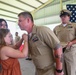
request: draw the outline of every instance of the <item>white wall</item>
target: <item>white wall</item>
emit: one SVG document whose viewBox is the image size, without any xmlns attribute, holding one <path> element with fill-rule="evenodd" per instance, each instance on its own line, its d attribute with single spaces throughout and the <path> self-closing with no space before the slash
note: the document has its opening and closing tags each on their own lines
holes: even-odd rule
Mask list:
<svg viewBox="0 0 76 75">
<path fill-rule="evenodd" d="M 9 28 L 11 33 L 12 33 L 13 37 L 14 40 L 15 38 L 15 32 L 18 32 L 20 37 L 21 37 L 23 33 L 28 33 L 26 31 L 22 31 L 18 26 L 17 23 L 13 22 L 7 21 L 8 27 Z"/>
<path fill-rule="evenodd" d="M 53 31 L 54 28 L 58 25 L 60 25 L 60 23 L 55 23 L 57 24 L 45 25 L 44 26 L 48 27 Z"/>
<path fill-rule="evenodd" d="M 50 25 L 55 24 L 61 22 L 59 15 L 57 15 L 53 16 L 44 18 L 38 19 L 34 21 L 36 25 Z"/>
<path fill-rule="evenodd" d="M 8 28 L 9 28 L 11 33 L 12 33 L 14 39 L 15 36 L 16 28 L 16 23 L 8 21 L 7 20 Z"/>
</svg>

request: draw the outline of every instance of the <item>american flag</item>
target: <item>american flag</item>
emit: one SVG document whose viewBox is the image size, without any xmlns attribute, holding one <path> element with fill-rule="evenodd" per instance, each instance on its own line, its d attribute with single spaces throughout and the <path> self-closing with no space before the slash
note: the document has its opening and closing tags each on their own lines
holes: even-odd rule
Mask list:
<svg viewBox="0 0 76 75">
<path fill-rule="evenodd" d="M 67 4 L 66 6 L 67 10 L 68 10 L 72 12 L 70 20 L 72 22 L 76 22 L 76 4 Z"/>
</svg>

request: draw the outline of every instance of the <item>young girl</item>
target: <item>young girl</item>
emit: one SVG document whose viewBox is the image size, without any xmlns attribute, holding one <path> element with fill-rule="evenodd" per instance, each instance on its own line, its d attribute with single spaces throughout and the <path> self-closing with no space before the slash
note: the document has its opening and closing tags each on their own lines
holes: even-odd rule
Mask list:
<svg viewBox="0 0 76 75">
<path fill-rule="evenodd" d="M 24 41 L 24 46 L 22 51 L 14 49 L 15 48 L 10 47 L 10 46 L 12 39 L 11 34 L 9 30 L 10 29 L 0 29 L 0 59 L 2 67 L 1 72 L 2 75 L 21 75 L 20 65 L 18 59 L 18 58 L 22 58 L 25 57 L 23 58 L 27 57 L 28 51 L 28 36 L 25 34 L 24 33 L 22 37 Z"/>
</svg>

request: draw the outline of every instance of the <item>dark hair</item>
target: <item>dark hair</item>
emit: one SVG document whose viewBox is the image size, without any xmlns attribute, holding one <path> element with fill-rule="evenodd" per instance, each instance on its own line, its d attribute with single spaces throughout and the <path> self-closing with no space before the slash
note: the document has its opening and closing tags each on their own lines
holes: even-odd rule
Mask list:
<svg viewBox="0 0 76 75">
<path fill-rule="evenodd" d="M 1 48 L 1 47 L 6 45 L 4 38 L 8 33 L 9 32 L 11 31 L 8 29 L 0 29 L 0 50 Z"/>
<path fill-rule="evenodd" d="M 14 33 L 18 34 L 18 32 L 16 32 Z"/>
<path fill-rule="evenodd" d="M 18 17 L 22 15 L 24 18 L 25 18 L 29 17 L 33 23 L 33 18 L 31 13 L 29 12 L 22 12 L 18 14 Z"/>
<path fill-rule="evenodd" d="M 0 18 L 0 24 L 2 24 L 3 20 L 6 24 L 7 29 L 8 27 L 6 20 Z"/>
</svg>

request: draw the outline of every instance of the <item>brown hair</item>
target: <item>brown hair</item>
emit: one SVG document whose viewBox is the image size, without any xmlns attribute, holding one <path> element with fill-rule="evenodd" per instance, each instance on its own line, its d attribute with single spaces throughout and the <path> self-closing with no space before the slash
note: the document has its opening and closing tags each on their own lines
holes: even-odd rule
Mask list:
<svg viewBox="0 0 76 75">
<path fill-rule="evenodd" d="M 33 18 L 31 13 L 29 12 L 22 12 L 18 14 L 18 17 L 22 15 L 24 18 L 25 18 L 29 17 L 33 23 Z"/>
<path fill-rule="evenodd" d="M 2 47 L 6 45 L 4 38 L 8 33 L 9 32 L 11 31 L 8 29 L 0 29 L 0 51 Z M 1 55 L 0 58 L 0 73 L 2 70 L 1 59 Z"/>
<path fill-rule="evenodd" d="M 0 29 L 0 49 L 1 47 L 6 45 L 4 38 L 8 33 L 9 32 L 11 31 L 8 29 Z"/>
</svg>

